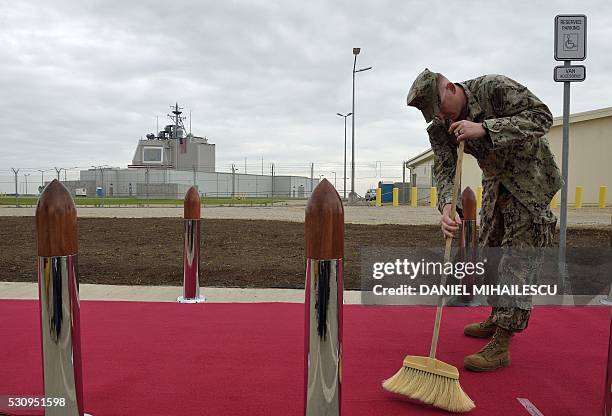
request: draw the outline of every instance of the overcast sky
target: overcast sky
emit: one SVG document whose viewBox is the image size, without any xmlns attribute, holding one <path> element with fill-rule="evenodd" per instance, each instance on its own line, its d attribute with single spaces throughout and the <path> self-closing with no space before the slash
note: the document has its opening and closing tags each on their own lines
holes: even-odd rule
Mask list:
<svg viewBox="0 0 612 416">
<path fill-rule="evenodd" d="M 582 13 L 588 15 L 587 81 L 572 85 L 572 113 L 612 106 L 610 79 L 612 72 L 612 2 L 606 0 L 583 2 L 570 1 L 456 2 L 418 1 L 311 1 L 307 2 L 237 1 L 102 1 L 46 2 L 22 0 L 14 2 L 0 2 L 0 107 L 3 147 L 0 156 L 0 174 L 5 182 L 11 167 L 26 169 L 99 165 L 125 166 L 131 162 L 138 138 L 155 131 L 157 115 L 161 126 L 167 124 L 166 113 L 175 101 L 193 114 L 193 133 L 216 143 L 217 169 L 225 172 L 232 161 L 243 171 L 246 156 L 250 172 L 261 171 L 261 157 L 267 163 L 274 161 L 280 174 L 305 174 L 311 161 L 319 174 L 342 176 L 344 123 L 337 114 L 351 111 L 352 47 L 362 47 L 356 66 L 374 68 L 356 76 L 356 149 L 358 189 L 360 194 L 382 173 L 375 170 L 376 161 L 383 161 L 382 177 L 401 177 L 401 162 L 429 148 L 421 112 L 405 106 L 406 93 L 414 77 L 427 66 L 457 82 L 488 73 L 503 73 L 526 85 L 549 106 L 556 117 L 562 110 L 562 85 L 552 82 L 553 66 L 558 65 L 553 56 L 554 15 L 561 13 Z"/>
</svg>

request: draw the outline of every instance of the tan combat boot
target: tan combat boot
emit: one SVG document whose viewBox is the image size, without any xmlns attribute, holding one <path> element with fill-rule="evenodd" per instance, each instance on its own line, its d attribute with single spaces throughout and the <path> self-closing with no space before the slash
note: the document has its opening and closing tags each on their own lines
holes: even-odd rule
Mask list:
<svg viewBox="0 0 612 416">
<path fill-rule="evenodd" d="M 490 315 L 485 321 L 477 323 L 473 323 L 468 325 L 464 327 L 464 334 L 468 336 L 479 338 L 489 338 L 494 334 L 497 327 L 492 321 L 492 317 Z"/>
<path fill-rule="evenodd" d="M 464 366 L 466 369 L 478 372 L 493 371 L 498 368 L 510 365 L 509 343 L 512 336 L 512 332 L 501 328 L 497 328 L 491 340 L 478 353 L 467 356 L 464 360 Z"/>
</svg>

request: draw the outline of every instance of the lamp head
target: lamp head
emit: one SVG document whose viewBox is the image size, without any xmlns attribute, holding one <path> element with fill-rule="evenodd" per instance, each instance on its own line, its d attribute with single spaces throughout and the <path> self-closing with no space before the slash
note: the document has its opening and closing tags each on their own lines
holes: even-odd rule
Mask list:
<svg viewBox="0 0 612 416">
<path fill-rule="evenodd" d="M 361 48 L 353 48 L 353 53 L 354 55 L 358 55 L 360 52 Z"/>
</svg>

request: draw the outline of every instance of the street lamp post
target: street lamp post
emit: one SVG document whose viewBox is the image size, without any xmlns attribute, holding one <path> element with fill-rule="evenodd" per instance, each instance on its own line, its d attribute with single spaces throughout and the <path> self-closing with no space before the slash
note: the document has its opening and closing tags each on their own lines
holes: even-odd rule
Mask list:
<svg viewBox="0 0 612 416">
<path fill-rule="evenodd" d="M 39 172 L 41 172 L 41 191 L 39 192 L 42 192 L 42 190 L 44 187 L 44 174 L 45 170 L 43 169 L 38 169 Z"/>
<path fill-rule="evenodd" d="M 357 200 L 357 196 L 355 192 L 355 73 L 360 72 L 366 71 L 372 69 L 371 67 L 362 68 L 356 71 L 356 62 L 357 56 L 360 52 L 361 48 L 353 48 L 354 64 L 352 74 L 352 141 L 351 169 L 351 191 L 349 195 L 349 202 L 354 202 Z"/>
<path fill-rule="evenodd" d="M 337 113 L 337 115 L 343 117 L 344 119 L 344 180 L 343 189 L 344 199 L 346 199 L 346 188 L 347 190 L 346 181 L 347 177 L 346 166 L 346 157 L 347 135 L 347 130 L 346 119 L 347 117 L 352 115 L 352 112 L 345 115 L 341 114 L 342 113 Z"/>
</svg>

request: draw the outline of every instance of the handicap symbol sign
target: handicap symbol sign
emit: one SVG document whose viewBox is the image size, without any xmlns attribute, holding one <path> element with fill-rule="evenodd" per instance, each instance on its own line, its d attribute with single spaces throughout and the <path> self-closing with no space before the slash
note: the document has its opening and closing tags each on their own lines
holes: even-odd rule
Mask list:
<svg viewBox="0 0 612 416">
<path fill-rule="evenodd" d="M 578 44 L 578 35 L 576 34 L 566 34 L 565 37 L 563 45 L 563 49 L 567 51 L 573 51 L 577 50 Z"/>
</svg>

